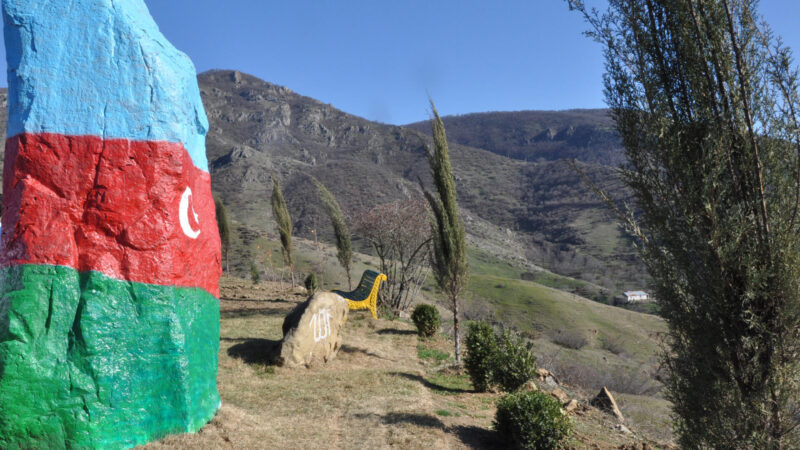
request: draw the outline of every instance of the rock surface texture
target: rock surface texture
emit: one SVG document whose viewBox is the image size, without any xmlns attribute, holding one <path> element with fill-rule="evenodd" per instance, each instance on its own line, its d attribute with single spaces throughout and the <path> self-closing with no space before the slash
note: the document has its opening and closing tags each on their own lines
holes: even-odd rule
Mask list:
<svg viewBox="0 0 800 450">
<path fill-rule="evenodd" d="M 591 400 L 590 404 L 597 408 L 615 416 L 620 422 L 624 422 L 624 418 L 611 392 L 604 386 L 599 393 Z"/>
<path fill-rule="evenodd" d="M 219 238 L 205 152 L 205 137 L 208 127 L 192 62 L 162 36 L 142 0 L 2 0 L 8 68 L 9 114 L 4 168 L 0 286 L 0 448 L 126 448 L 174 433 L 197 431 L 213 417 L 220 404 L 216 383 L 219 324 L 218 280 L 221 272 Z"/>
<path fill-rule="evenodd" d="M 346 300 L 340 296 L 331 292 L 319 292 L 304 302 L 298 305 L 285 319 L 283 325 L 283 339 L 278 363 L 287 367 L 311 367 L 326 363 L 334 358 L 341 346 L 342 338 L 341 331 L 346 321 L 349 309 Z"/>
</svg>

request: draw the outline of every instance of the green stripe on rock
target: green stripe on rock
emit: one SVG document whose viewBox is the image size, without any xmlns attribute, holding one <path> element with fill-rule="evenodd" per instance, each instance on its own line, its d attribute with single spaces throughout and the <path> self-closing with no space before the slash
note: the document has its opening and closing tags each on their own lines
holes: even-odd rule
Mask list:
<svg viewBox="0 0 800 450">
<path fill-rule="evenodd" d="M 220 404 L 216 381 L 219 340 L 219 302 L 203 289 L 159 286 L 115 280 L 97 272 L 79 273 L 72 268 L 40 265 L 25 265 L 0 270 L 0 448 L 39 448 L 130 447 L 174 433 L 196 432 L 213 417 Z"/>
</svg>

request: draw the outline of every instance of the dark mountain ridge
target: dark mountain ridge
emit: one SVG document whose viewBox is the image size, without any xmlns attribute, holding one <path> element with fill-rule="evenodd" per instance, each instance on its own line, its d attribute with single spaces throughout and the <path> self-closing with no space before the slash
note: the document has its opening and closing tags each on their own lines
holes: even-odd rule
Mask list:
<svg viewBox="0 0 800 450">
<path fill-rule="evenodd" d="M 485 149 L 497 154 L 520 160 L 537 162 L 564 159 L 575 159 L 585 162 L 617 167 L 624 161 L 620 140 L 613 128 L 613 122 L 606 109 L 576 109 L 560 111 L 526 111 L 478 113 L 443 117 L 449 140 L 464 145 Z M 430 133 L 428 122 L 418 122 L 406 126 L 425 133 Z"/>
</svg>

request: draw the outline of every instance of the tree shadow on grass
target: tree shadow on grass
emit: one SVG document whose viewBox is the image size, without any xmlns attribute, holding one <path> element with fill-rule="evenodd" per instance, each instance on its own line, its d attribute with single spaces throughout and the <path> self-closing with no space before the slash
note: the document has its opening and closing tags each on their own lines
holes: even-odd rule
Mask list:
<svg viewBox="0 0 800 450">
<path fill-rule="evenodd" d="M 472 448 L 489 449 L 503 449 L 508 448 L 508 445 L 501 441 L 496 432 L 488 429 L 475 426 L 466 426 L 460 425 L 451 427 L 448 431 L 456 435 L 460 441 L 468 447 Z"/>
<path fill-rule="evenodd" d="M 388 328 L 386 329 L 382 329 L 377 331 L 377 334 L 382 335 L 416 335 L 417 333 L 416 331 L 412 330 L 400 330 Z"/>
<path fill-rule="evenodd" d="M 365 419 L 378 420 L 383 423 L 388 425 L 405 424 L 411 424 L 423 427 L 433 428 L 446 429 L 446 425 L 439 419 L 431 415 L 411 413 L 403 413 L 397 412 L 383 415 L 372 413 L 360 413 L 354 414 L 354 417 L 358 419 Z"/>
<path fill-rule="evenodd" d="M 239 309 L 230 309 L 221 311 L 220 315 L 222 319 L 240 318 L 254 316 L 285 316 L 292 310 L 287 310 L 268 308 L 241 308 Z"/>
<path fill-rule="evenodd" d="M 405 423 L 423 427 L 434 428 L 445 430 L 446 428 L 445 424 L 439 419 L 431 415 L 407 413 L 390 413 L 383 416 L 382 420 L 385 424 L 390 425 L 403 424 Z"/>
<path fill-rule="evenodd" d="M 389 375 L 399 376 L 413 381 L 416 381 L 424 385 L 426 388 L 437 391 L 442 392 L 457 394 L 466 393 L 471 393 L 475 391 L 470 390 L 447 387 L 430 381 L 419 375 L 412 374 L 403 372 L 394 372 Z"/>
<path fill-rule="evenodd" d="M 256 364 L 275 365 L 280 352 L 281 345 L 281 341 L 270 340 L 266 339 L 251 339 L 232 346 L 227 351 L 228 355 L 234 358 L 240 359 L 249 364 Z"/>
<path fill-rule="evenodd" d="M 396 361 L 386 357 L 369 351 L 365 349 L 348 345 L 341 345 L 340 351 L 344 353 L 353 354 L 359 353 L 367 356 L 387 360 L 392 361 Z"/>
<path fill-rule="evenodd" d="M 488 429 L 476 426 L 457 425 L 449 427 L 438 418 L 432 415 L 415 413 L 390 413 L 380 416 L 374 413 L 362 414 L 356 414 L 355 417 L 364 419 L 371 418 L 378 418 L 383 423 L 387 425 L 407 424 L 434 429 L 439 429 L 449 434 L 455 435 L 459 441 L 469 448 L 474 448 L 494 450 L 504 449 L 508 448 L 508 444 L 502 441 L 496 432 Z"/>
</svg>

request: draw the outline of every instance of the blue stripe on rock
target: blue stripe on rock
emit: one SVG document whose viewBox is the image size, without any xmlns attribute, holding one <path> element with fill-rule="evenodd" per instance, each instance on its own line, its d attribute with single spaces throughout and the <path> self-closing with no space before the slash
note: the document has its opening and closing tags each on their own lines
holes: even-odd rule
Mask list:
<svg viewBox="0 0 800 450">
<path fill-rule="evenodd" d="M 161 33 L 142 0 L 2 0 L 8 68 L 9 100 L 8 138 L 23 133 L 54 133 L 75 136 L 94 136 L 144 141 L 182 142 L 197 168 L 208 171 L 205 149 L 205 135 L 208 129 L 208 121 L 202 104 L 194 66 L 188 56 L 174 48 Z"/>
</svg>

